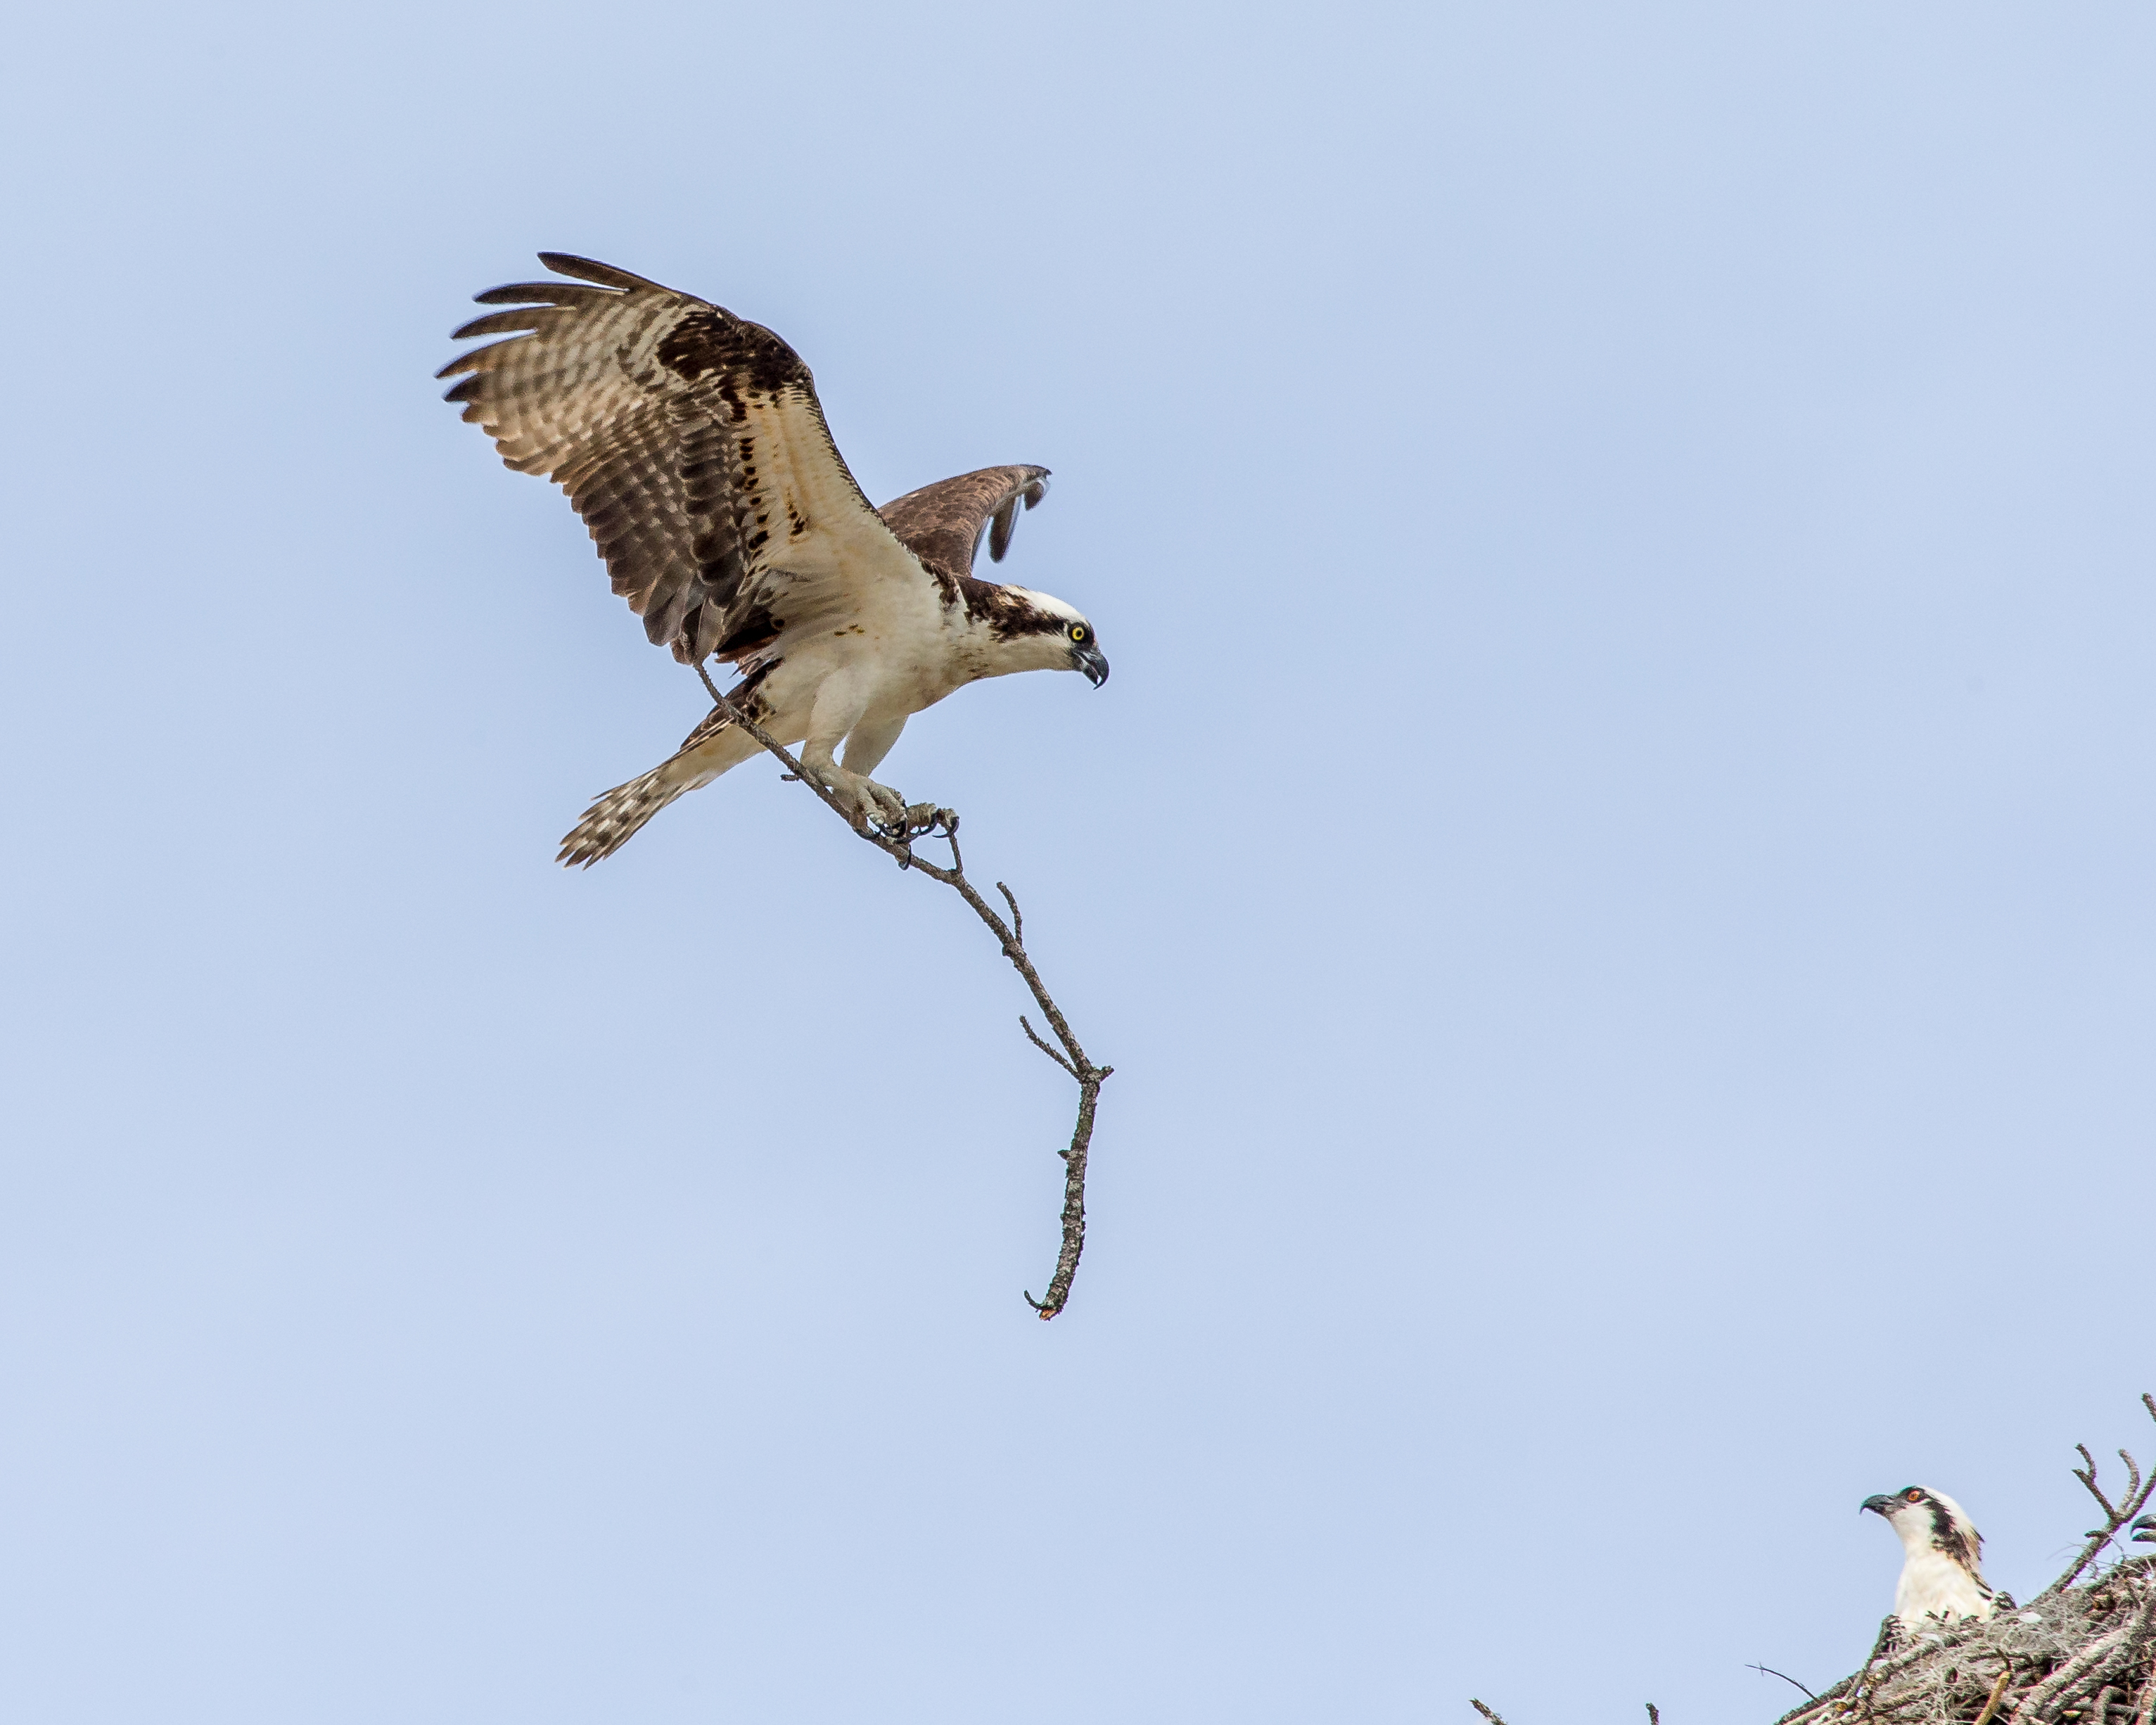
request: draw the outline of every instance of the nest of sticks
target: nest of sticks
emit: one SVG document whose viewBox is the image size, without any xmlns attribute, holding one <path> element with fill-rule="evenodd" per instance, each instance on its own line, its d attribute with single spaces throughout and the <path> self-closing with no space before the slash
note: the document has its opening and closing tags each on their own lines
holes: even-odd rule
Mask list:
<svg viewBox="0 0 2156 1725">
<path fill-rule="evenodd" d="M 2026 1605 L 1999 1594 L 1992 1616 L 1911 1631 L 1891 1616 L 1883 1623 L 1871 1653 L 1856 1672 L 1783 1716 L 1776 1725 L 2156 1725 L 2156 1555 L 2133 1552 L 2136 1544 L 2156 1544 L 2156 1515 L 2144 1513 L 2156 1487 L 2127 1450 L 2118 1452 L 2128 1472 L 2125 1489 L 2115 1497 L 2099 1483 L 2097 1465 L 2086 1446 L 2077 1446 L 2085 1465 L 2072 1471 L 2097 1504 L 2102 1518 L 2068 1570 Z M 1486 1720 L 1503 1725 L 1493 1711 L 1479 1701 L 1471 1703 Z M 2142 1403 L 2156 1419 L 2156 1399 L 2144 1394 Z M 1648 1705 L 1649 1725 L 1660 1725 L 1658 1709 Z"/>
<path fill-rule="evenodd" d="M 2156 1517 L 2143 1513 L 2156 1486 L 2126 1450 L 2118 1451 L 2128 1477 L 2116 1499 L 2099 1484 L 2097 1465 L 2086 1446 L 2077 1446 L 2085 1466 L 2073 1470 L 2103 1517 L 2070 1568 L 2035 1599 L 2021 1606 L 2002 1594 L 1991 1617 L 1911 1632 L 1890 1616 L 1866 1663 L 1845 1680 L 1786 1714 L 1778 1725 L 2150 1725 L 2156 1712 L 2156 1554 L 2128 1554 L 2131 1544 L 2156 1543 Z M 2143 1406 L 2156 1419 L 2156 1399 L 2143 1394 Z"/>
</svg>

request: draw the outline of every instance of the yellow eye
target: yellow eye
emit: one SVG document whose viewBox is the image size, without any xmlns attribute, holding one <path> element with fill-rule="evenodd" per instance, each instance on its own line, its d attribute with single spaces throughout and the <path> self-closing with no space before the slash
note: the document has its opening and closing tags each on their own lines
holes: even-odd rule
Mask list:
<svg viewBox="0 0 2156 1725">
<path fill-rule="evenodd" d="M 1086 631 L 1083 625 L 1073 625 L 1070 630 L 1070 639 L 1075 642 L 1083 642 L 1086 636 Z"/>
</svg>

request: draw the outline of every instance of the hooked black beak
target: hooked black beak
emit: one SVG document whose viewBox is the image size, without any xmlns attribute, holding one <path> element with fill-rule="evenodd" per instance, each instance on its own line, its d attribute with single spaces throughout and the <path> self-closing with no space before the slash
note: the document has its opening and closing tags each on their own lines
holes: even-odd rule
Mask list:
<svg viewBox="0 0 2156 1725">
<path fill-rule="evenodd" d="M 1071 648 L 1072 668 L 1082 673 L 1095 689 L 1101 686 L 1108 679 L 1111 671 L 1108 660 L 1090 644 L 1077 644 Z"/>
<path fill-rule="evenodd" d="M 1863 1501 L 1860 1507 L 1860 1512 L 1869 1511 L 1879 1513 L 1883 1517 L 1890 1516 L 1897 1502 L 1897 1498 L 1885 1495 L 1875 1495 Z"/>
</svg>

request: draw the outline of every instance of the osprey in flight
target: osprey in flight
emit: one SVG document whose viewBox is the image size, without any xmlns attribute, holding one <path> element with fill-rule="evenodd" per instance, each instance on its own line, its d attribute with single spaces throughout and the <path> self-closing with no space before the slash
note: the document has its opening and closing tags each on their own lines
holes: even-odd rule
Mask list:
<svg viewBox="0 0 2156 1725">
<path fill-rule="evenodd" d="M 1982 1538 L 1958 1504 L 1943 1494 L 1913 1485 L 1895 1494 L 1866 1498 L 1860 1509 L 1880 1513 L 1899 1536 L 1907 1556 L 1896 1593 L 1895 1614 L 1906 1630 L 1925 1628 L 1928 1617 L 1948 1624 L 1964 1618 L 1983 1618 L 1993 1612 L 1994 1594 L 1979 1572 Z"/>
<path fill-rule="evenodd" d="M 540 253 L 547 268 L 574 281 L 515 284 L 478 294 L 480 303 L 516 306 L 465 322 L 452 337 L 511 336 L 462 353 L 437 375 L 466 374 L 445 395 L 491 436 L 508 467 L 551 479 L 567 492 L 648 637 L 691 665 L 713 656 L 742 673 L 727 699 L 783 744 L 802 744 L 801 762 L 862 824 L 905 820 L 906 799 L 869 777 L 896 742 L 907 719 L 973 680 L 1029 670 L 1075 670 L 1098 687 L 1110 673 L 1086 618 L 1051 595 L 975 578 L 971 569 L 984 531 L 993 561 L 1004 557 L 1021 504 L 1029 511 L 1045 494 L 1048 470 L 1024 465 L 981 470 L 924 487 L 875 510 L 834 446 L 806 365 L 778 335 L 716 305 L 612 267 L 568 254 Z M 563 842 L 559 861 L 588 865 L 613 853 L 663 806 L 757 754 L 759 746 L 715 709 L 665 763 L 599 797 Z"/>
</svg>

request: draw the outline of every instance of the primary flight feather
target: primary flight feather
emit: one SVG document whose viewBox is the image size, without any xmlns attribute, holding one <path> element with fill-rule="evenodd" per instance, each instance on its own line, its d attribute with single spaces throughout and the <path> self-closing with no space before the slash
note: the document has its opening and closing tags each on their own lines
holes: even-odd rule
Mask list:
<svg viewBox="0 0 2156 1725">
<path fill-rule="evenodd" d="M 542 264 L 569 280 L 510 285 L 477 295 L 480 303 L 516 306 L 468 321 L 452 337 L 506 336 L 459 355 L 438 375 L 461 377 L 446 393 L 494 439 L 506 465 L 562 485 L 649 638 L 690 665 L 713 657 L 742 674 L 727 699 L 784 744 L 801 744 L 801 762 L 861 823 L 903 820 L 906 799 L 870 778 L 912 715 L 977 680 L 1036 669 L 1076 670 L 1098 687 L 1109 674 L 1086 618 L 1047 593 L 975 578 L 971 568 L 984 532 L 994 562 L 1008 550 L 1018 514 L 1045 495 L 1048 470 L 1024 465 L 985 469 L 923 487 L 877 510 L 870 506 L 830 439 L 807 366 L 779 336 L 718 306 L 609 266 L 563 254 L 540 253 Z M 599 797 L 562 843 L 560 861 L 588 865 L 611 854 L 664 806 L 756 754 L 759 746 L 714 710 L 667 762 Z"/>
</svg>

